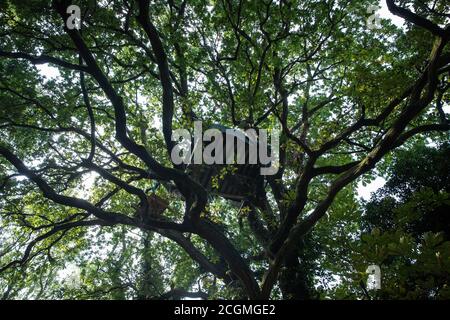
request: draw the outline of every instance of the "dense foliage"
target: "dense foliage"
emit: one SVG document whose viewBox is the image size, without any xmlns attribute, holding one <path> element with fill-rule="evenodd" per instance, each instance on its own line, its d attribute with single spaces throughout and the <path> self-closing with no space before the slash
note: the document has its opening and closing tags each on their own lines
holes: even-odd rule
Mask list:
<svg viewBox="0 0 450 320">
<path fill-rule="evenodd" d="M 450 151 L 447 143 L 437 148 L 429 147 L 419 144 L 408 150 L 400 150 L 386 171 L 387 183 L 371 196 L 371 200 L 360 203 L 357 214 L 352 218 L 353 225 L 347 224 L 336 226 L 330 226 L 328 221 L 324 221 L 325 226 L 318 226 L 318 238 L 326 238 L 320 233 L 339 228 L 341 238 L 340 242 L 345 243 L 345 247 L 337 246 L 321 247 L 325 258 L 314 270 L 327 270 L 339 280 L 330 288 L 319 288 L 320 293 L 325 297 L 348 299 L 352 298 L 415 299 L 449 299 L 450 241 L 450 198 L 449 194 L 450 184 L 448 173 L 450 169 Z M 381 289 L 376 291 L 366 287 L 368 275 L 365 270 L 373 263 L 381 267 Z"/>
</svg>

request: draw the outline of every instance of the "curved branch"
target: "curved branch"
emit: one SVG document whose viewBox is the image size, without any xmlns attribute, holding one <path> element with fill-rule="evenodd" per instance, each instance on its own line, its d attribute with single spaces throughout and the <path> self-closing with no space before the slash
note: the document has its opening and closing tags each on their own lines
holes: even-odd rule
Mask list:
<svg viewBox="0 0 450 320">
<path fill-rule="evenodd" d="M 30 242 L 26 248 L 24 253 L 21 259 L 12 261 L 6 265 L 0 268 L 0 273 L 16 265 L 23 265 L 33 257 L 30 257 L 32 249 L 40 242 L 61 231 L 67 231 L 74 228 L 85 226 L 110 225 L 112 224 L 102 220 L 87 220 L 83 221 L 79 221 L 58 225 L 54 227 L 49 231 L 39 236 Z"/>
<path fill-rule="evenodd" d="M 66 28 L 66 32 L 70 37 L 79 51 L 81 56 L 88 66 L 90 73 L 98 83 L 114 107 L 116 137 L 123 147 L 138 157 L 152 170 L 158 175 L 175 181 L 180 191 L 187 200 L 191 195 L 195 195 L 197 200 L 189 211 L 191 217 L 194 221 L 198 219 L 207 202 L 206 191 L 202 186 L 180 170 L 166 167 L 162 165 L 150 155 L 144 146 L 138 144 L 131 138 L 127 135 L 127 118 L 125 110 L 125 106 L 122 98 L 116 91 L 97 63 L 92 53 L 85 43 L 78 31 L 74 29 L 70 30 Z M 66 6 L 60 1 L 54 0 L 53 5 L 64 21 L 67 19 Z M 166 121 L 170 115 L 170 109 L 166 113 Z M 165 139 L 168 138 L 167 132 L 165 132 Z M 170 127 L 170 140 L 171 138 L 171 125 Z"/>
<path fill-rule="evenodd" d="M 82 209 L 98 218 L 107 222 L 116 224 L 119 223 L 126 225 L 135 226 L 150 230 L 157 228 L 171 229 L 185 232 L 189 230 L 188 226 L 168 221 L 152 219 L 148 219 L 147 223 L 143 223 L 120 213 L 105 211 L 83 199 L 61 195 L 55 192 L 55 190 L 44 180 L 34 172 L 25 166 L 25 164 L 16 156 L 6 148 L 0 145 L 0 154 L 8 160 L 17 169 L 19 173 L 25 176 L 34 182 L 39 188 L 47 199 L 51 200 L 56 203 L 66 206 Z"/>
<path fill-rule="evenodd" d="M 80 71 L 89 73 L 89 69 L 85 66 L 71 63 L 58 58 L 43 54 L 39 56 L 35 56 L 22 52 L 7 52 L 0 49 L 0 57 L 3 57 L 17 59 L 24 59 L 29 61 L 33 64 L 44 64 L 48 63 L 52 64 L 68 69 Z"/>
<path fill-rule="evenodd" d="M 399 136 L 395 144 L 395 148 L 398 147 L 412 137 L 417 134 L 428 132 L 437 131 L 442 131 L 442 132 L 450 130 L 450 123 L 441 123 L 439 124 L 431 124 L 419 126 L 412 129 L 406 132 Z"/>
<path fill-rule="evenodd" d="M 420 27 L 424 28 L 429 31 L 435 35 L 443 38 L 447 38 L 450 34 L 450 29 L 443 29 L 429 20 L 421 16 L 406 9 L 396 5 L 394 0 L 386 0 L 387 7 L 391 13 L 400 17 Z"/>
<path fill-rule="evenodd" d="M 296 244 L 319 220 L 326 212 L 332 203 L 337 193 L 350 183 L 363 174 L 374 168 L 375 164 L 387 153 L 397 146 L 397 140 L 410 122 L 427 106 L 431 103 L 438 83 L 438 68 L 441 54 L 447 42 L 439 38 L 435 42 L 432 50 L 428 67 L 417 81 L 411 94 L 411 98 L 403 111 L 394 122 L 381 141 L 369 152 L 365 158 L 336 178 L 329 188 L 327 196 L 319 203 L 312 213 L 294 226 L 278 251 L 272 264 L 263 277 L 263 283 L 261 293 L 262 297 L 268 298 L 271 291 L 275 283 L 280 269 L 286 255 L 294 249 Z M 429 85 L 424 95 L 422 92 L 427 85 Z"/>
</svg>

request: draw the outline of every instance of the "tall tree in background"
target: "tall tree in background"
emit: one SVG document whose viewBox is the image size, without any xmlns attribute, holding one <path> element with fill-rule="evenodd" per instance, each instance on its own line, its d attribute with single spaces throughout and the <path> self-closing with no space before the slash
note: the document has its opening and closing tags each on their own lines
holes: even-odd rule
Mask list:
<svg viewBox="0 0 450 320">
<path fill-rule="evenodd" d="M 0 3 L 0 231 L 0 286 L 4 298 L 39 297 L 152 298 L 208 297 L 264 299 L 273 298 L 309 298 L 312 280 L 307 254 L 316 257 L 310 233 L 326 215 L 354 202 L 356 181 L 361 177 L 370 179 L 377 164 L 383 165 L 391 151 L 424 134 L 433 140 L 448 138 L 449 123 L 445 110 L 449 97 L 450 49 L 449 4 L 444 1 L 385 1 L 390 11 L 406 21 L 402 30 L 383 20 L 379 29 L 367 28 L 367 10 L 375 1 L 143 1 L 80 1 L 82 30 L 66 28 L 70 1 L 4 1 Z M 192 128 L 195 120 L 237 128 L 282 128 L 279 173 L 265 178 L 264 187 L 257 191 L 258 206 L 253 206 L 251 196 L 238 210 L 230 202 L 209 192 L 183 169 L 170 161 L 174 128 Z M 58 286 L 58 272 L 70 263 L 81 267 L 80 282 L 67 291 Z M 144 219 L 135 213 L 147 208 L 149 194 L 169 202 L 163 216 L 154 212 Z M 56 77 L 44 78 L 38 65 L 57 68 Z"/>
<path fill-rule="evenodd" d="M 321 247 L 324 259 L 313 270 L 323 270 L 334 276 L 334 285 L 319 287 L 320 295 L 331 298 L 352 299 L 448 299 L 450 292 L 450 264 L 450 248 L 449 233 L 450 227 L 449 166 L 450 152 L 448 143 L 435 147 L 426 146 L 421 143 L 396 152 L 394 160 L 390 162 L 386 169 L 387 183 L 372 195 L 369 201 L 363 202 L 350 223 L 336 225 L 336 220 L 326 221 L 313 232 L 314 237 L 321 240 Z M 381 289 L 371 290 L 366 285 L 368 276 L 366 272 L 367 266 L 377 264 L 381 270 Z M 327 232 L 332 234 L 341 233 L 336 237 L 342 245 L 338 246 L 329 245 L 333 236 L 323 236 Z M 336 214 L 344 217 L 352 214 L 347 207 L 337 209 Z"/>
</svg>

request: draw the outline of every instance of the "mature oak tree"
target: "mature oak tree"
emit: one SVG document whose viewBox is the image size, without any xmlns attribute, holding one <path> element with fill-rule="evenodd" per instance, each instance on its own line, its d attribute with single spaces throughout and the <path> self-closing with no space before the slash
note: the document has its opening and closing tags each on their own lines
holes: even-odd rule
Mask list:
<svg viewBox="0 0 450 320">
<path fill-rule="evenodd" d="M 377 2 L 369 0 L 253 1 L 231 0 L 205 1 L 62 1 L 23 1 L 7 0 L 0 3 L 0 231 L 0 285 L 4 297 L 43 297 L 67 261 L 82 265 L 83 284 L 71 297 L 147 298 L 214 297 L 261 299 L 310 297 L 304 248 L 311 244 L 310 233 L 333 206 L 349 195 L 353 200 L 356 182 L 363 176 L 369 179 L 371 171 L 395 149 L 418 137 L 446 134 L 450 126 L 444 107 L 449 100 L 450 52 L 449 4 L 444 1 L 385 1 L 390 12 L 406 21 L 402 29 L 383 19 L 378 30 L 367 27 L 367 8 Z M 171 163 L 172 133 L 177 127 L 192 130 L 195 120 L 241 129 L 281 129 L 280 170 L 273 176 L 265 176 L 263 186 L 242 201 L 239 208 L 193 178 L 182 166 Z M 66 27 L 67 9 L 72 3 L 81 7 L 81 30 Z M 152 214 L 149 196 L 164 207 Z M 43 77 L 47 70 L 54 70 L 55 77 Z M 149 212 L 145 219 L 136 212 Z"/>
</svg>

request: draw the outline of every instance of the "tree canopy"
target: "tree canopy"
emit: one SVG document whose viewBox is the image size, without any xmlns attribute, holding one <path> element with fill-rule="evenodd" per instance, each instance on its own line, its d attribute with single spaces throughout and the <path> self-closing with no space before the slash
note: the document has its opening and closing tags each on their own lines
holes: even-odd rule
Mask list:
<svg viewBox="0 0 450 320">
<path fill-rule="evenodd" d="M 250 0 L 193 0 L 27 1 L 5 0 L 0 3 L 0 297 L 4 299 L 178 299 L 183 298 L 224 299 L 405 298 L 449 298 L 449 249 L 448 107 L 450 99 L 450 4 L 446 1 L 386 0 L 387 9 L 405 23 L 401 28 L 382 16 L 378 27 L 368 26 L 374 0 Z M 202 121 L 205 128 L 218 124 L 226 128 L 280 130 L 279 167 L 277 174 L 255 177 L 255 189 L 246 189 L 244 198 L 234 202 L 218 193 L 220 182 L 236 175 L 237 165 L 226 165 L 212 176 L 210 189 L 193 176 L 185 166 L 171 162 L 174 129 L 193 130 L 195 121 Z M 358 183 L 369 184 L 376 176 L 386 176 L 387 184 L 366 204 L 358 196 Z M 376 292 L 367 292 L 365 268 L 374 263 L 382 266 L 384 288 Z M 67 24 L 74 13 L 67 9 L 72 4 L 81 8 L 80 29 Z"/>
</svg>

